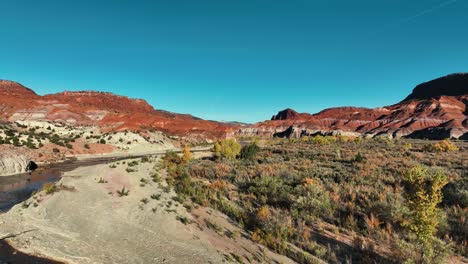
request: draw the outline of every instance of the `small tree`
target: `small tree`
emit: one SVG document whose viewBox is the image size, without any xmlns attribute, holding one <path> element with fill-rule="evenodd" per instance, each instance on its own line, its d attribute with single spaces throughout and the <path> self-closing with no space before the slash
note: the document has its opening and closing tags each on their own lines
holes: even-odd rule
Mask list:
<svg viewBox="0 0 468 264">
<path fill-rule="evenodd" d="M 187 162 L 191 160 L 192 158 L 192 154 L 190 150 L 190 147 L 186 146 L 184 147 L 182 152 L 183 152 L 182 160 L 185 162 Z"/>
<path fill-rule="evenodd" d="M 213 151 L 215 152 L 215 156 L 219 158 L 220 157 L 222 157 L 230 159 L 235 159 L 240 152 L 241 150 L 241 144 L 237 143 L 235 139 L 227 139 L 219 141 L 214 145 Z"/>
<path fill-rule="evenodd" d="M 416 166 L 406 171 L 405 175 L 406 185 L 406 191 L 405 196 L 408 208 L 410 209 L 410 220 L 406 225 L 416 236 L 423 244 L 427 244 L 436 232 L 438 224 L 438 216 L 441 210 L 436 206 L 443 200 L 442 189 L 448 182 L 446 177 L 440 170 L 428 172 L 427 168 L 420 166 Z"/>
</svg>

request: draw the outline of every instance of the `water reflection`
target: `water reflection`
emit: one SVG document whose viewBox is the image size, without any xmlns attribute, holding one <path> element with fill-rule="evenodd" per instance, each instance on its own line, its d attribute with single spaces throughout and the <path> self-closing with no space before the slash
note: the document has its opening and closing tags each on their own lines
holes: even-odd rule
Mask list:
<svg viewBox="0 0 468 264">
<path fill-rule="evenodd" d="M 13 207 L 13 206 L 26 200 L 36 191 L 42 188 L 43 184 L 49 182 L 57 182 L 63 173 L 78 168 L 78 167 L 89 166 L 133 158 L 139 158 L 151 155 L 134 155 L 132 156 L 108 157 L 103 157 L 84 160 L 68 160 L 64 162 L 47 165 L 49 167 L 41 167 L 34 172 L 10 176 L 0 176 L 0 213 L 7 211 Z M 164 154 L 164 151 L 159 154 Z"/>
<path fill-rule="evenodd" d="M 17 175 L 12 176 L 0 177 L 0 212 L 4 212 L 8 210 L 16 204 L 20 203 L 26 200 L 30 197 L 32 193 L 42 188 L 43 184 L 49 182 L 55 182 L 59 179 L 61 174 L 58 170 L 54 169 L 43 169 L 43 170 Z"/>
</svg>

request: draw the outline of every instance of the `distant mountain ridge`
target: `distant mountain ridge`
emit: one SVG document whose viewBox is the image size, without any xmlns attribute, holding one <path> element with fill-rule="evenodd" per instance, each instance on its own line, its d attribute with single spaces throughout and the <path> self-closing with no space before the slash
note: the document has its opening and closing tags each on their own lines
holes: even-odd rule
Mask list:
<svg viewBox="0 0 468 264">
<path fill-rule="evenodd" d="M 324 135 L 335 134 L 353 136 L 363 136 L 372 137 L 377 136 L 423 138 L 433 139 L 452 138 L 468 139 L 468 73 L 458 73 L 439 78 L 416 86 L 410 95 L 402 101 L 394 105 L 372 109 L 360 107 L 341 107 L 325 109 L 315 114 L 299 113 L 290 108 L 280 111 L 268 121 L 261 122 L 248 127 L 239 129 L 237 133 L 241 135 L 256 135 L 290 137 L 297 137 L 320 134 Z"/>
<path fill-rule="evenodd" d="M 105 92 L 87 91 L 71 92 L 67 91 L 55 94 L 50 94 L 42 96 L 38 95 L 32 90 L 12 81 L 0 80 L 0 120 L 12 122 L 30 120 L 62 122 L 71 125 L 91 125 L 100 127 L 104 131 L 128 131 L 159 130 L 171 135 L 182 136 L 191 136 L 203 139 L 224 137 L 232 130 L 234 126 L 218 122 L 204 120 L 185 114 L 178 114 L 160 110 L 156 110 L 143 99 L 134 99 Z"/>
<path fill-rule="evenodd" d="M 468 73 L 458 73 L 439 78 L 416 86 L 410 95 L 398 104 L 373 109 L 358 107 L 341 107 L 325 109 L 315 114 L 299 113 L 290 108 L 280 111 L 269 120 L 254 124 L 245 124 L 238 122 L 220 122 L 205 120 L 186 114 L 179 114 L 155 109 L 144 100 L 130 98 L 109 93 L 92 91 L 64 92 L 42 96 L 16 82 L 0 80 L 0 122 L 31 121 L 37 120 L 59 122 L 71 125 L 99 126 L 103 131 L 135 131 L 156 130 L 181 137 L 190 136 L 200 139 L 212 139 L 229 136 L 233 134 L 296 137 L 319 134 L 334 134 L 372 137 L 377 136 L 426 138 L 435 139 L 452 137 L 453 138 L 468 139 Z"/>
</svg>

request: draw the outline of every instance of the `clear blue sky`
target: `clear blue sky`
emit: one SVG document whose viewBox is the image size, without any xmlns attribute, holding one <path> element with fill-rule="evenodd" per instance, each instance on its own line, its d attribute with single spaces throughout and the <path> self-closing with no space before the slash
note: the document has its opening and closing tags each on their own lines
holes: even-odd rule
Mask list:
<svg viewBox="0 0 468 264">
<path fill-rule="evenodd" d="M 207 119 L 253 122 L 267 119 L 279 110 L 290 107 L 302 112 L 316 112 L 328 107 L 349 105 L 375 107 L 395 103 L 406 97 L 416 84 L 450 73 L 468 71 L 468 0 L 355 0 L 286 0 L 185 0 L 146 1 L 140 0 L 85 0 L 75 1 L 53 0 L 0 0 L 0 78 L 18 81 L 42 94 L 58 92 L 64 90 L 102 90 L 145 99 L 156 108 L 183 113 L 188 113 Z"/>
</svg>

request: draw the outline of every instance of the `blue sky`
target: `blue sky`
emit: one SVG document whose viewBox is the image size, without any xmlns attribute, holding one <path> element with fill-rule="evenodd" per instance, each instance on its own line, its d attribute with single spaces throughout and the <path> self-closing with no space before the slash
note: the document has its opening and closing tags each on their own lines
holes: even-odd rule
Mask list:
<svg viewBox="0 0 468 264">
<path fill-rule="evenodd" d="M 42 94 L 58 92 L 64 90 L 100 90 L 145 99 L 156 108 L 183 113 L 189 113 L 206 119 L 253 122 L 268 119 L 279 110 L 290 107 L 301 112 L 316 112 L 329 107 L 348 105 L 374 107 L 396 103 L 408 95 L 416 84 L 450 73 L 468 71 L 467 0 L 354 0 L 291 0 L 285 1 L 263 0 L 185 0 L 148 1 L 136 0 L 83 0 L 79 1 L 47 0 L 0 0 L 0 78 L 18 81 Z"/>
</svg>

